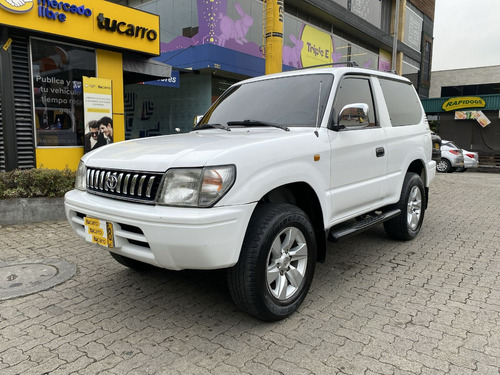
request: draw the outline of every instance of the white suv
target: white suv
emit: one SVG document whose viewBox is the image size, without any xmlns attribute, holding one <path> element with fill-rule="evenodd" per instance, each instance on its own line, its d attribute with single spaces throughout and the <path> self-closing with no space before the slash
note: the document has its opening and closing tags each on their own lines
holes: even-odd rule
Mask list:
<svg viewBox="0 0 500 375">
<path fill-rule="evenodd" d="M 389 236 L 402 240 L 410 240 L 420 232 L 428 199 L 428 188 L 435 175 L 435 163 L 431 158 L 431 134 L 419 99 L 410 81 L 395 75 L 358 68 L 324 68 L 283 73 L 250 79 L 234 85 L 209 109 L 190 133 L 126 141 L 110 145 L 84 155 L 78 168 L 76 188 L 65 195 L 66 214 L 72 227 L 81 237 L 105 247 L 118 262 L 135 269 L 150 265 L 174 270 L 227 268 L 229 289 L 236 305 L 261 320 L 279 320 L 293 313 L 305 298 L 312 280 L 316 261 L 325 259 L 327 240 L 336 241 L 382 222 Z"/>
</svg>

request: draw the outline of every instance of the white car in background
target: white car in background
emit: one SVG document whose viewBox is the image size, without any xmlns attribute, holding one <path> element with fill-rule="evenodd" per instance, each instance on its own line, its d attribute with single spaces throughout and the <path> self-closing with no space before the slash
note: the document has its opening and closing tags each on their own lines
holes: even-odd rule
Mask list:
<svg viewBox="0 0 500 375">
<path fill-rule="evenodd" d="M 462 151 L 464 159 L 464 166 L 456 169 L 457 172 L 464 172 L 468 169 L 474 168 L 478 168 L 479 167 L 478 154 L 477 152 L 473 152 L 462 149 Z"/>
<path fill-rule="evenodd" d="M 447 173 L 455 171 L 459 168 L 464 168 L 464 158 L 462 150 L 457 145 L 452 142 L 443 139 L 441 145 L 441 160 L 437 162 L 436 168 L 438 172 Z"/>
</svg>

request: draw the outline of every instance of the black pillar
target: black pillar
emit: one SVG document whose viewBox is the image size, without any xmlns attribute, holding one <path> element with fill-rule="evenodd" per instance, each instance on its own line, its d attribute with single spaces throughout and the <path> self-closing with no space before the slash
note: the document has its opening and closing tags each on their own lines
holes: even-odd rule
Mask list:
<svg viewBox="0 0 500 375">
<path fill-rule="evenodd" d="M 14 92 L 14 88 L 12 76 L 12 46 L 8 44 L 13 43 L 9 36 L 8 28 L 2 26 L 0 37 L 0 93 L 2 101 L 2 108 L 1 112 L 3 129 L 3 141 L 5 156 L 5 167 L 7 172 L 18 167 L 17 145 L 16 128 L 15 111 Z"/>
</svg>

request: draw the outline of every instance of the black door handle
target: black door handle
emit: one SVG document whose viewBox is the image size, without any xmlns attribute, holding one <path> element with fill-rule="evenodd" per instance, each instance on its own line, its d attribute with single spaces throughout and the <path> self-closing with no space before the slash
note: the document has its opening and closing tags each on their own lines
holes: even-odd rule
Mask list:
<svg viewBox="0 0 500 375">
<path fill-rule="evenodd" d="M 377 148 L 376 149 L 376 157 L 383 157 L 385 154 L 385 149 L 383 147 L 379 147 Z"/>
</svg>

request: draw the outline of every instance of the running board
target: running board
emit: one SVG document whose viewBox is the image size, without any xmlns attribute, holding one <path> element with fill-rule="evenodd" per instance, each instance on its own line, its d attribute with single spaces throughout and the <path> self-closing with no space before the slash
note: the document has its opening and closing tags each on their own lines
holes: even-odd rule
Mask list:
<svg viewBox="0 0 500 375">
<path fill-rule="evenodd" d="M 360 221 L 356 221 L 350 224 L 346 225 L 341 225 L 337 228 L 332 228 L 329 233 L 328 240 L 332 242 L 337 242 L 341 239 L 349 237 L 368 229 L 376 225 L 384 222 L 397 216 L 402 213 L 400 209 L 393 210 L 370 216 Z"/>
</svg>

